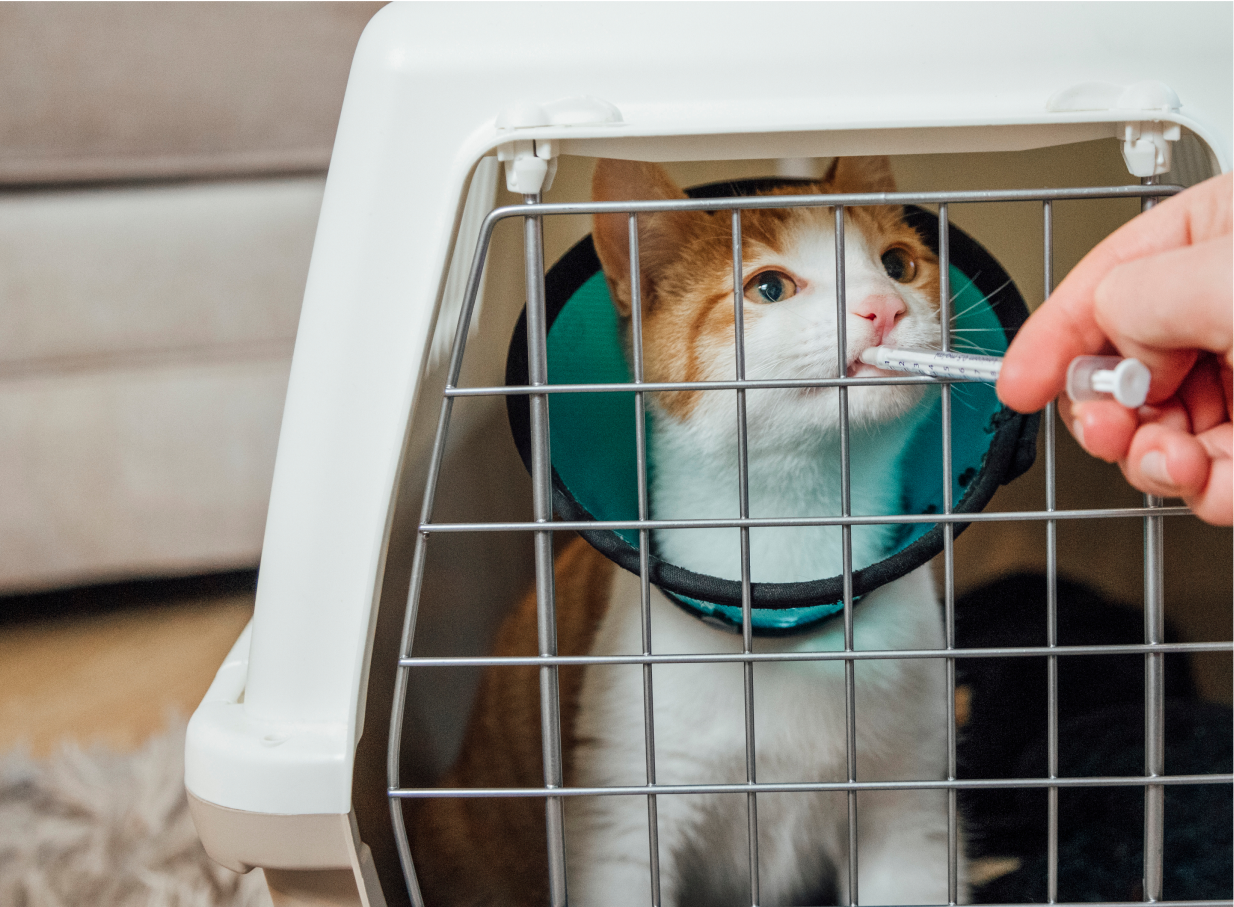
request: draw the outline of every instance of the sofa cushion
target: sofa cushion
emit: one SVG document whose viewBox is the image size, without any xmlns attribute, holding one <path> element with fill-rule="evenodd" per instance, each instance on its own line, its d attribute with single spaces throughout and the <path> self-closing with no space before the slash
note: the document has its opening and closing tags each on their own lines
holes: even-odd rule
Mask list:
<svg viewBox="0 0 1234 907">
<path fill-rule="evenodd" d="M 0 79 L 5 103 L 0 104 L 0 185 L 324 170 L 328 163 L 352 54 L 364 25 L 383 4 L 370 2 L 206 3 L 69 3 L 0 3 Z"/>
<path fill-rule="evenodd" d="M 18 373 L 100 368 L 108 361 L 155 357 L 178 360 L 224 355 L 272 345 L 290 355 L 324 184 L 322 177 L 294 178 L 0 194 L 0 378 Z"/>
<path fill-rule="evenodd" d="M 290 361 L 288 356 L 269 355 L 228 362 L 166 363 L 0 381 L 0 590 L 0 594 L 131 577 L 201 573 L 255 566 L 260 552 L 279 424 Z"/>
</svg>

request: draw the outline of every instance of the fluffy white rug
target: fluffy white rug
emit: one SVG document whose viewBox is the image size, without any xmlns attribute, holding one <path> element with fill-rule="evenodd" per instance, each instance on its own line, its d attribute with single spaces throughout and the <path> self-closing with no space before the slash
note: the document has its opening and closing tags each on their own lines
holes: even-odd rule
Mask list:
<svg viewBox="0 0 1234 907">
<path fill-rule="evenodd" d="M 0 757 L 0 906 L 13 907 L 266 907 L 271 903 L 259 869 L 243 877 L 212 862 L 201 846 L 190 817 L 183 784 L 184 722 L 177 722 L 134 753 L 117 753 L 99 748 L 83 751 L 71 743 L 46 760 L 36 761 L 21 752 Z"/>
</svg>

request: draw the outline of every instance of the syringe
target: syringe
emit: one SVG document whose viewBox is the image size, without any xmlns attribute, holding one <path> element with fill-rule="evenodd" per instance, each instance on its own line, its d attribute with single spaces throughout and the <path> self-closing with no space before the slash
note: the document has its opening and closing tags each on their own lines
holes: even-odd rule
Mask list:
<svg viewBox="0 0 1234 907">
<path fill-rule="evenodd" d="M 887 370 L 899 371 L 939 378 L 997 382 L 1003 360 L 999 357 L 931 351 L 901 349 L 880 346 L 867 349 L 859 356 L 862 362 Z"/>
<path fill-rule="evenodd" d="M 1138 360 L 1115 357 L 1081 356 L 1073 360 L 1067 371 L 1066 389 L 1070 398 L 1076 402 L 1111 397 L 1125 407 L 1135 408 L 1145 404 L 1151 378 L 1148 369 Z M 998 379 L 1002 363 L 1002 357 L 945 352 L 900 349 L 880 346 L 867 349 L 859 357 L 862 362 L 884 369 L 955 380 L 994 382 Z"/>
</svg>

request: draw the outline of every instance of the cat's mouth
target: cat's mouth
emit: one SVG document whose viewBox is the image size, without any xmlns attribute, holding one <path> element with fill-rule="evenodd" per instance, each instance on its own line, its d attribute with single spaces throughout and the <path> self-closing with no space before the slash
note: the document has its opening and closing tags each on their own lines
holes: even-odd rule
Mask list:
<svg viewBox="0 0 1234 907">
<path fill-rule="evenodd" d="M 896 373 L 881 369 L 863 362 L 854 357 L 847 365 L 844 377 L 849 378 L 890 377 L 896 377 Z M 805 397 L 811 397 L 822 394 L 827 388 L 816 386 L 807 386 L 800 388 L 799 393 Z"/>
<path fill-rule="evenodd" d="M 859 353 L 849 361 L 846 371 L 846 377 L 851 378 L 880 377 L 895 377 L 896 373 L 876 367 L 861 361 Z"/>
</svg>

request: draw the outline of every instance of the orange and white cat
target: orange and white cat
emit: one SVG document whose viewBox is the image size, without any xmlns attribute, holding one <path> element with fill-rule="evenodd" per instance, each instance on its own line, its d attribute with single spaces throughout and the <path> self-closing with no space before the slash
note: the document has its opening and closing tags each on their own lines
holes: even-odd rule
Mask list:
<svg viewBox="0 0 1234 907">
<path fill-rule="evenodd" d="M 747 378 L 838 378 L 834 208 L 746 210 L 741 216 L 744 336 Z M 675 211 L 638 217 L 645 380 L 656 382 L 732 379 L 735 375 L 732 246 L 729 214 Z M 544 805 L 538 798 L 427 800 L 416 805 L 413 836 L 416 865 L 428 905 L 547 904 Z M 857 359 L 870 346 L 938 347 L 938 260 L 893 206 L 845 209 L 847 376 L 884 374 Z M 840 514 L 839 408 L 836 390 L 790 388 L 747 391 L 750 513 L 760 518 Z M 653 669 L 655 780 L 660 785 L 738 783 L 747 781 L 744 682 L 741 664 L 659 664 Z M 881 659 L 855 664 L 857 778 L 862 781 L 933 780 L 946 776 L 945 663 L 934 659 Z M 843 781 L 847 776 L 844 664 L 833 662 L 757 663 L 754 672 L 756 779 L 761 782 Z M 737 416 L 733 392 L 690 390 L 653 395 L 651 507 L 655 518 L 738 517 Z M 948 903 L 947 802 L 945 791 L 870 791 L 857 795 L 858 900 L 866 904 L 943 904 Z M 758 794 L 758 902 L 764 906 L 848 903 L 848 799 L 844 792 Z M 747 797 L 722 794 L 663 794 L 656 798 L 661 900 L 668 907 L 751 904 Z M 646 784 L 643 675 L 639 666 L 590 666 L 560 669 L 564 771 L 567 786 L 603 787 Z M 652 902 L 647 800 L 637 796 L 567 797 L 565 834 L 570 902 L 585 907 L 621 907 Z M 442 782 L 445 786 L 542 786 L 537 668 L 488 670 L 458 761 Z M 576 539 L 557 560 L 558 647 L 562 654 L 633 654 L 642 651 L 639 580 Z M 925 566 L 865 596 L 853 616 L 858 649 L 926 649 L 943 647 L 940 608 Z M 841 536 L 835 526 L 751 530 L 751 570 L 754 581 L 811 581 L 842 572 Z M 660 530 L 653 539 L 659 557 L 696 572 L 735 580 L 741 577 L 738 530 Z M 737 652 L 741 638 L 696 619 L 653 587 L 651 601 L 652 649 L 658 653 Z M 643 162 L 599 161 L 592 186 L 596 201 L 684 198 L 662 169 Z M 628 320 L 632 298 L 627 215 L 597 215 L 592 234 L 618 313 Z M 855 439 L 870 426 L 903 415 L 922 398 L 920 386 L 851 387 L 847 412 Z M 791 192 L 876 192 L 894 189 L 886 158 L 838 159 L 821 183 Z M 896 484 L 854 462 L 852 513 L 894 513 L 900 507 Z M 844 631 L 838 617 L 799 635 L 755 639 L 758 652 L 840 650 Z M 496 654 L 532 655 L 536 648 L 535 598 L 530 594 L 500 629 Z M 881 558 L 887 529 L 857 526 L 851 534 L 855 564 Z M 960 853 L 960 895 L 967 874 Z"/>
</svg>

